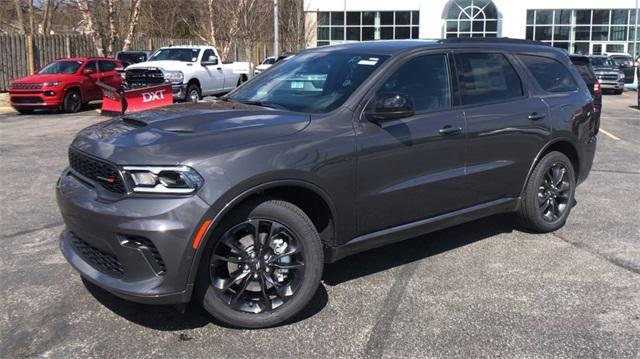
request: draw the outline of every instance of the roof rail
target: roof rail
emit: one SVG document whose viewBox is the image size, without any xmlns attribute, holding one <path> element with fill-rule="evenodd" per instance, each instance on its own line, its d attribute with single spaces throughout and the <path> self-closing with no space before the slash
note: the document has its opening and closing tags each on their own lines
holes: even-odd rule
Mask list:
<svg viewBox="0 0 640 359">
<path fill-rule="evenodd" d="M 537 41 L 511 38 L 506 37 L 496 38 L 489 37 L 485 37 L 465 38 L 460 37 L 456 38 L 451 38 L 438 40 L 443 44 L 462 43 L 497 43 L 520 44 L 538 45 L 545 46 L 550 46 L 549 44 Z"/>
</svg>

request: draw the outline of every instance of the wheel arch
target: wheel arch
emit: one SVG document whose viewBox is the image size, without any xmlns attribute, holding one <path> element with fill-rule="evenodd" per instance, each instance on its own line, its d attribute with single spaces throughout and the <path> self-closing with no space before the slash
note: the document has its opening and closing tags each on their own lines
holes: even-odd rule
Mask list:
<svg viewBox="0 0 640 359">
<path fill-rule="evenodd" d="M 521 197 L 524 192 L 525 187 L 537 163 L 548 153 L 554 151 L 560 152 L 567 156 L 571 162 L 574 170 L 576 181 L 580 178 L 580 167 L 581 161 L 577 147 L 569 138 L 557 138 L 548 143 L 539 151 L 530 167 L 521 189 Z"/>
<path fill-rule="evenodd" d="M 81 85 L 77 84 L 73 83 L 75 84 L 70 84 L 64 87 L 64 89 L 62 95 L 62 102 L 64 99 L 64 95 L 65 97 L 69 90 L 77 90 L 80 94 L 81 99 L 84 103 L 85 99 L 84 97 L 84 93 L 82 90 Z"/>
<path fill-rule="evenodd" d="M 204 217 L 213 219 L 194 255 L 188 280 L 190 284 L 195 282 L 201 258 L 208 243 L 213 240 L 212 236 L 218 224 L 222 223 L 232 210 L 245 203 L 261 197 L 268 198 L 276 198 L 290 202 L 301 208 L 313 223 L 320 236 L 323 246 L 329 246 L 334 242 L 336 234 L 336 210 L 328 194 L 317 185 L 303 180 L 288 179 L 271 181 L 260 184 L 241 191 L 224 204 L 221 209 L 212 206 L 209 212 Z"/>
</svg>

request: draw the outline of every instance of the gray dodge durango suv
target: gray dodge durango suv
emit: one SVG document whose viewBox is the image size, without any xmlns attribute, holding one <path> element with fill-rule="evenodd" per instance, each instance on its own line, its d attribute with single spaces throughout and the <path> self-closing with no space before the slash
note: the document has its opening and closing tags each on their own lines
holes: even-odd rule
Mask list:
<svg viewBox="0 0 640 359">
<path fill-rule="evenodd" d="M 362 251 L 497 213 L 514 212 L 516 221 L 531 231 L 550 232 L 564 225 L 572 208 L 576 186 L 589 175 L 595 151 L 597 130 L 591 93 L 564 52 L 538 43 L 504 39 L 462 39 L 433 41 L 381 41 L 332 46 L 304 51 L 214 102 L 179 105 L 117 117 L 81 130 L 68 149 L 69 165 L 57 183 L 57 201 L 66 226 L 59 243 L 65 258 L 84 278 L 118 296 L 142 303 L 175 304 L 198 300 L 216 319 L 236 327 L 265 327 L 285 322 L 308 305 L 322 278 L 323 264 Z"/>
</svg>

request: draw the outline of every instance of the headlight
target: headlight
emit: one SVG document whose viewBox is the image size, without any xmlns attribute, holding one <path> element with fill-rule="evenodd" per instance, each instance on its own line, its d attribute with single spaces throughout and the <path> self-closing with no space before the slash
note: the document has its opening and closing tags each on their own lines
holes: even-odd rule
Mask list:
<svg viewBox="0 0 640 359">
<path fill-rule="evenodd" d="M 183 82 L 184 78 L 183 72 L 179 71 L 166 71 L 164 75 L 165 76 L 165 80 L 169 82 L 178 84 Z"/>
<path fill-rule="evenodd" d="M 182 194 L 188 194 L 196 192 L 202 186 L 204 182 L 202 178 L 196 171 L 189 167 L 185 166 L 175 166 L 171 167 L 159 166 L 125 166 L 123 169 L 126 177 L 133 188 L 133 192 L 140 193 Z"/>
<path fill-rule="evenodd" d="M 43 87 L 52 87 L 60 85 L 60 81 L 53 81 L 51 82 L 47 82 L 43 83 Z"/>
</svg>

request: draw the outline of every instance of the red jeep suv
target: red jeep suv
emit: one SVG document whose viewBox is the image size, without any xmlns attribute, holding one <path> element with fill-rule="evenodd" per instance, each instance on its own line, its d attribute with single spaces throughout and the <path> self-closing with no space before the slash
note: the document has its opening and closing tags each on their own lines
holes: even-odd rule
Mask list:
<svg viewBox="0 0 640 359">
<path fill-rule="evenodd" d="M 59 59 L 48 64 L 34 74 L 13 81 L 9 89 L 11 106 L 21 113 L 30 113 L 37 109 L 47 108 L 52 109 L 60 109 L 66 112 L 77 112 L 88 102 L 102 99 L 102 92 L 96 83 L 98 80 L 110 86 L 117 88 L 121 87 L 121 76 L 115 68 L 123 66 L 119 61 L 107 58 L 75 58 Z"/>
</svg>

